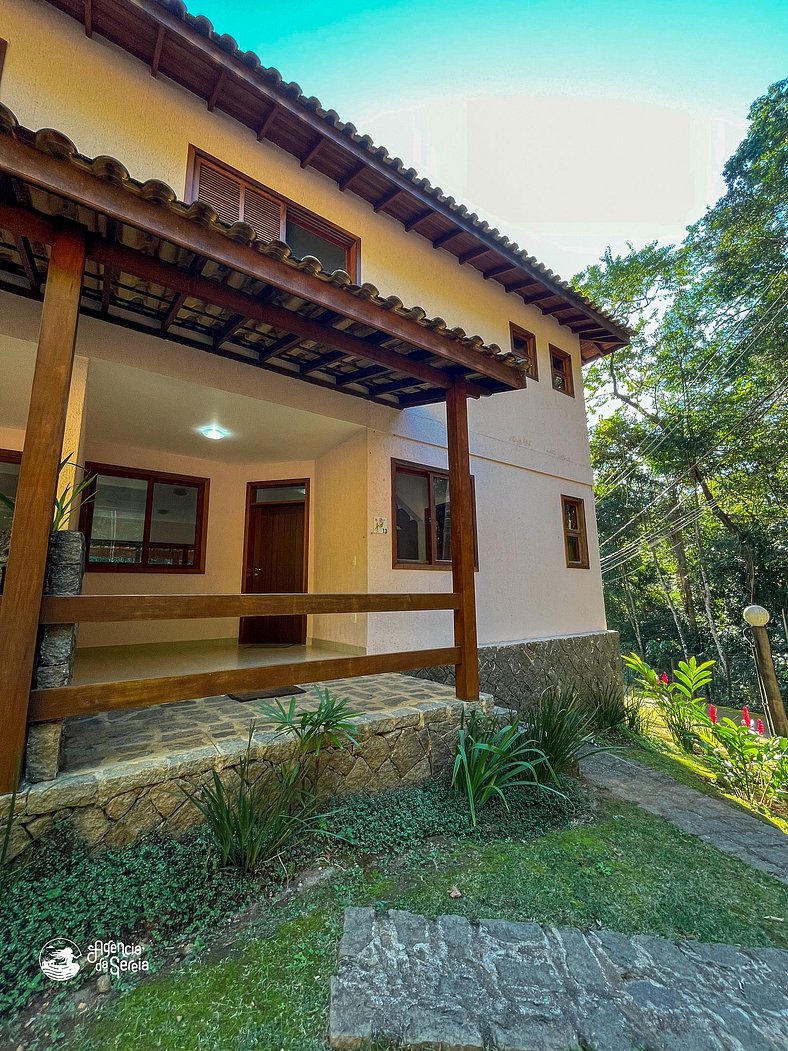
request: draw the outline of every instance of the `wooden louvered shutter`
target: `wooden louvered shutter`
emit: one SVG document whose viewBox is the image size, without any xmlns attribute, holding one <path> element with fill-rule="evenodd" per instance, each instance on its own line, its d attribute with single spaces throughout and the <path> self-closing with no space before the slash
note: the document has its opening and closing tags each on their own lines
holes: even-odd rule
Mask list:
<svg viewBox="0 0 788 1051">
<path fill-rule="evenodd" d="M 248 186 L 244 186 L 242 216 L 245 222 L 252 226 L 258 237 L 265 241 L 283 238 L 282 230 L 284 215 L 284 203 L 266 196 Z"/>
<path fill-rule="evenodd" d="M 242 186 L 241 182 L 230 175 L 220 171 L 200 160 L 198 167 L 198 182 L 197 195 L 198 199 L 212 206 L 224 222 L 229 223 L 237 222 L 241 217 L 241 204 Z"/>
</svg>

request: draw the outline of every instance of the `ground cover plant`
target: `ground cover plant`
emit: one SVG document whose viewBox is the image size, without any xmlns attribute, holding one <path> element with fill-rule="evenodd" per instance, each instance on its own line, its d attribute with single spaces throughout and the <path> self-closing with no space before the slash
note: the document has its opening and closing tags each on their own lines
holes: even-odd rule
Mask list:
<svg viewBox="0 0 788 1051">
<path fill-rule="evenodd" d="M 26 1032 L 27 1051 L 57 1048 L 67 1051 L 237 1051 L 241 1050 L 326 1051 L 328 989 L 345 905 L 404 908 L 433 916 L 452 911 L 473 918 L 482 916 L 653 933 L 668 937 L 788 947 L 788 894 L 784 886 L 629 804 L 598 800 L 577 819 L 524 838 L 477 830 L 462 838 L 453 834 L 418 839 L 418 826 L 429 827 L 423 818 L 408 819 L 420 790 L 429 796 L 419 809 L 438 812 L 443 798 L 432 788 L 389 793 L 375 801 L 374 813 L 364 797 L 344 802 L 343 822 L 365 848 L 375 848 L 375 823 L 402 829 L 413 845 L 378 855 L 336 840 L 325 841 L 311 860 L 303 892 L 281 885 L 270 898 L 255 892 L 255 906 L 233 919 L 225 912 L 206 933 L 206 948 L 185 962 L 177 956 L 158 973 L 117 996 L 98 998 L 80 1012 L 75 996 L 42 1014 Z M 204 841 L 191 862 L 179 855 L 176 863 L 189 869 L 182 882 L 181 916 L 188 916 L 207 855 Z M 76 874 L 89 900 L 102 896 L 107 862 L 97 855 Z M 257 881 L 232 875 L 233 885 L 260 886 Z M 172 928 L 166 940 L 175 943 L 184 937 Z M 216 874 L 219 881 L 232 878 L 226 872 Z M 174 849 L 158 843 L 154 850 Z"/>
</svg>

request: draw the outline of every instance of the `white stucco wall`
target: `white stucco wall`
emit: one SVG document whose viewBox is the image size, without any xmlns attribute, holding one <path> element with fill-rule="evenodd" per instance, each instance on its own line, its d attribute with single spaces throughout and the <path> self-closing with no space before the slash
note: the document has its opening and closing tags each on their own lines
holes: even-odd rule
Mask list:
<svg viewBox="0 0 788 1051">
<path fill-rule="evenodd" d="M 80 25 L 39 0 L 4 0 L 0 34 L 9 40 L 0 98 L 29 128 L 54 127 L 66 133 L 86 155 L 112 154 L 125 163 L 134 177 L 166 179 L 183 196 L 189 145 L 194 145 L 361 237 L 361 279 L 502 346 L 508 346 L 510 321 L 536 334 L 540 379 L 521 390 L 470 403 L 472 468 L 476 478 L 480 567 L 477 580 L 480 639 L 502 641 L 594 630 L 605 626 L 578 340 L 570 331 L 424 240 L 311 170 L 302 170 L 294 157 L 256 140 L 251 132 L 163 78 L 153 80 L 145 66 L 99 38 L 87 39 Z M 174 580 L 186 591 L 236 591 L 240 581 L 245 481 L 302 474 L 314 478 L 311 587 L 315 590 L 409 591 L 450 589 L 450 573 L 391 568 L 391 537 L 371 534 L 373 514 L 391 516 L 390 457 L 445 467 L 445 421 L 441 405 L 399 412 L 86 318 L 81 324 L 77 350 L 80 355 L 196 382 L 205 387 L 311 412 L 364 427 L 364 433 L 304 466 L 268 462 L 229 466 L 137 447 L 133 432 L 119 449 L 86 446 L 84 456 L 212 477 L 207 570 L 205 577 L 89 575 L 87 590 L 173 591 Z M 450 614 L 424 614 L 317 619 L 309 633 L 373 651 L 450 642 Z M 591 570 L 565 568 L 560 505 L 561 493 L 585 499 Z M 38 325 L 38 306 L 2 294 L 0 308 L 0 350 L 21 338 L 34 346 Z M 548 350 L 551 343 L 572 355 L 576 398 L 551 389 Z M 195 622 L 166 628 L 172 638 L 233 634 L 234 624 Z M 119 641 L 121 628 L 85 627 L 82 643 Z M 139 624 L 135 638 L 162 637 L 159 628 Z M 0 415 L 0 446 L 15 447 L 15 441 L 4 437 Z"/>
</svg>

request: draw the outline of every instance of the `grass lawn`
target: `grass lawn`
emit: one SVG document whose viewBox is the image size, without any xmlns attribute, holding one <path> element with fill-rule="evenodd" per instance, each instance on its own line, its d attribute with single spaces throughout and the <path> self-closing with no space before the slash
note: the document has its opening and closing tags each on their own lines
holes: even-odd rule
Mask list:
<svg viewBox="0 0 788 1051">
<path fill-rule="evenodd" d="M 44 1011 L 39 1000 L 33 1021 L 22 1039 L 17 1029 L 7 1045 L 84 1051 L 169 1049 L 177 1051 L 325 1051 L 329 982 L 346 904 L 404 908 L 432 915 L 450 912 L 473 917 L 498 917 L 635 932 L 788 948 L 788 888 L 631 805 L 596 797 L 573 823 L 546 832 L 524 826 L 523 837 L 439 835 L 381 855 L 365 851 L 385 824 L 385 808 L 391 809 L 392 842 L 398 827 L 417 811 L 412 789 L 407 808 L 385 800 L 373 815 L 364 802 L 359 817 L 348 811 L 345 820 L 356 827 L 356 849 L 336 848 L 312 860 L 305 888 L 251 902 L 239 914 L 214 923 L 205 933 L 205 949 L 185 961 L 161 947 L 162 970 L 130 989 L 108 997 L 97 996 L 90 988 L 64 993 Z M 179 940 L 176 930 L 166 940 L 174 946 Z"/>
</svg>

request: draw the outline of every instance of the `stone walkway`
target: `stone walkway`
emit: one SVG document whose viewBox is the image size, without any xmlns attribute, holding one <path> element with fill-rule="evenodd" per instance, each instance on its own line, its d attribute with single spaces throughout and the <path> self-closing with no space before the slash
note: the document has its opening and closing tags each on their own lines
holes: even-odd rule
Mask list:
<svg viewBox="0 0 788 1051">
<path fill-rule="evenodd" d="M 357 1049 L 370 1039 L 392 1040 L 401 1048 L 439 1048 L 443 1051 L 579 1051 L 784 1051 L 788 1044 L 788 993 L 785 987 L 788 952 L 775 949 L 745 949 L 687 941 L 678 944 L 652 936 L 629 937 L 610 931 L 591 932 L 493 920 L 474 923 L 454 915 L 431 920 L 407 912 L 349 908 L 345 912 L 344 934 L 340 946 L 337 973 L 331 984 L 330 1041 L 334 1049 Z"/>
<path fill-rule="evenodd" d="M 648 768 L 637 762 L 609 752 L 602 752 L 584 760 L 581 765 L 582 774 L 595 785 L 608 790 L 621 799 L 635 803 L 649 812 L 667 819 L 683 830 L 760 870 L 788 884 L 788 837 L 778 829 L 721 800 L 701 793 L 677 782 L 666 774 Z"/>
</svg>

